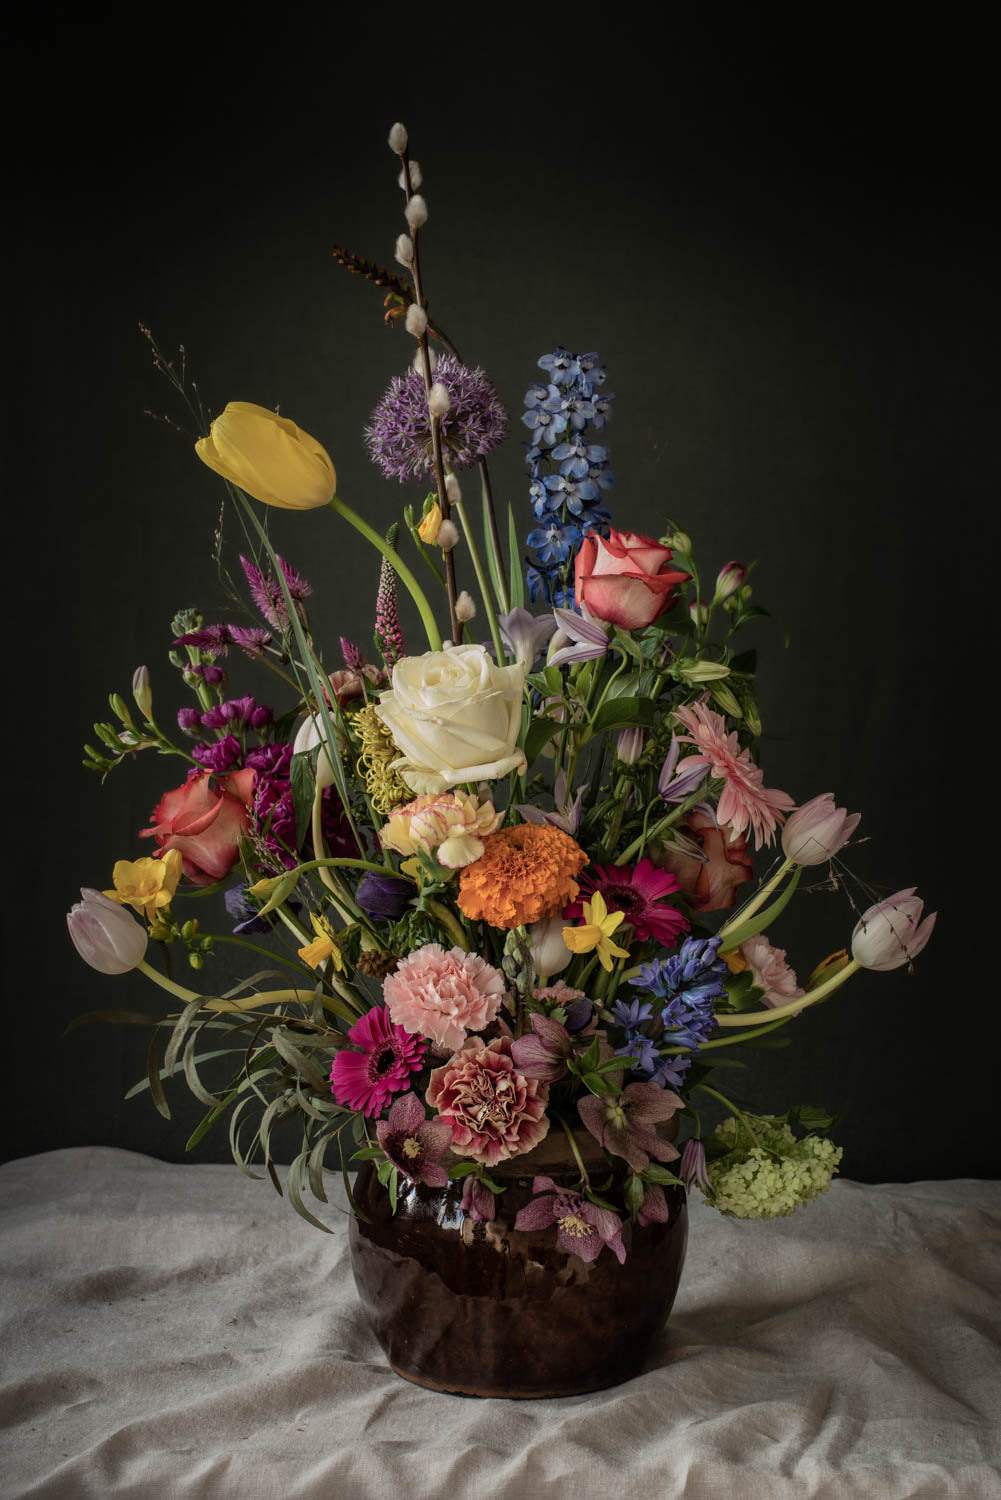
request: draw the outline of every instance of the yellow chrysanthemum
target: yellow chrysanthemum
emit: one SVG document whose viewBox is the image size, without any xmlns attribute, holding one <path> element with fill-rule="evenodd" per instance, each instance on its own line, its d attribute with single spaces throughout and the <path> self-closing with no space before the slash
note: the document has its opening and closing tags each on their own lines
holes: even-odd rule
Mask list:
<svg viewBox="0 0 1001 1500">
<path fill-rule="evenodd" d="M 579 888 L 575 877 L 588 862 L 587 855 L 569 835 L 549 824 L 540 825 L 525 823 L 484 836 L 484 855 L 462 870 L 457 904 L 466 916 L 507 930 L 555 915 L 576 898 Z"/>
<path fill-rule="evenodd" d="M 170 904 L 182 873 L 182 855 L 178 849 L 170 849 L 160 858 L 145 857 L 135 861 L 120 860 L 115 863 L 113 871 L 114 888 L 103 892 L 106 897 L 122 905 L 128 904 L 152 922 L 156 919 L 158 912 Z"/>
<path fill-rule="evenodd" d="M 595 950 L 602 967 L 607 971 L 612 971 L 612 957 L 628 957 L 628 950 L 617 945 L 611 939 L 611 935 L 624 920 L 626 914 L 622 910 L 610 914 L 600 892 L 596 891 L 590 900 L 583 903 L 584 922 L 581 926 L 563 928 L 562 934 L 565 945 L 574 953 L 586 953 Z"/>
<path fill-rule="evenodd" d="M 333 959 L 337 972 L 343 972 L 345 968 L 344 959 L 332 927 L 324 917 L 311 913 L 311 921 L 316 937 L 314 941 L 298 949 L 298 956 L 308 967 L 317 968 L 329 959 Z"/>
</svg>

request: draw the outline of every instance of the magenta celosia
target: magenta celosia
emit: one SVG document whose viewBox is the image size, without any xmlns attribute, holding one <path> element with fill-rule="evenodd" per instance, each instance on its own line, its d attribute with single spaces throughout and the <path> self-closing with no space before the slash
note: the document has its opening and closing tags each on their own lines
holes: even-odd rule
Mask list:
<svg viewBox="0 0 1001 1500">
<path fill-rule="evenodd" d="M 426 1048 L 425 1042 L 408 1034 L 403 1028 L 392 1023 L 386 1010 L 378 1006 L 373 1008 L 349 1029 L 347 1037 L 360 1051 L 344 1048 L 337 1053 L 330 1074 L 332 1091 L 337 1102 L 347 1108 L 361 1111 L 370 1117 L 379 1114 L 391 1097 L 407 1086 L 411 1075 L 422 1067 Z"/>
</svg>

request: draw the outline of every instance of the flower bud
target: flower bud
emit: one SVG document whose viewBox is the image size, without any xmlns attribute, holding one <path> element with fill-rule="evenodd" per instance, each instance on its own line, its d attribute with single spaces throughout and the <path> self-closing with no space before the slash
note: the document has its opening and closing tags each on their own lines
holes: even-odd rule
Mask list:
<svg viewBox="0 0 1001 1500">
<path fill-rule="evenodd" d="M 412 366 L 419 374 L 423 375 L 424 370 L 423 353 L 419 347 L 415 354 L 412 362 Z M 435 350 L 429 347 L 427 351 L 429 368 L 433 374 L 438 364 L 438 356 Z"/>
<path fill-rule="evenodd" d="M 566 920 L 559 914 L 553 917 L 541 920 L 530 925 L 527 930 L 532 960 L 538 976 L 550 977 L 563 971 L 574 957 L 563 941 L 562 930 Z"/>
<path fill-rule="evenodd" d="M 438 538 L 442 522 L 442 510 L 435 499 L 425 512 L 417 531 L 422 541 L 429 545 L 434 543 Z"/>
<path fill-rule="evenodd" d="M 441 521 L 437 534 L 436 541 L 444 552 L 451 551 L 459 541 L 459 532 L 457 527 L 451 519 Z"/>
<path fill-rule="evenodd" d="M 408 202 L 405 208 L 405 217 L 412 231 L 418 229 L 426 223 L 428 216 L 428 210 L 424 198 L 416 193 Z"/>
<path fill-rule="evenodd" d="M 297 871 L 290 871 L 283 875 L 259 880 L 249 888 L 249 893 L 259 898 L 265 898 L 265 904 L 259 908 L 257 915 L 261 917 L 283 904 L 296 889 L 299 877 Z"/>
<path fill-rule="evenodd" d="M 412 159 L 408 162 L 411 188 L 415 191 L 421 187 L 423 179 L 419 163 Z M 406 191 L 406 172 L 402 168 L 398 177 L 398 184 L 402 190 Z"/>
<path fill-rule="evenodd" d="M 661 544 L 670 548 L 675 551 L 689 555 L 691 554 L 691 541 L 688 535 L 682 531 L 676 530 L 660 538 Z"/>
<path fill-rule="evenodd" d="M 130 726 L 132 722 L 130 714 L 124 701 L 120 695 L 116 693 L 109 694 L 109 705 L 112 711 L 123 725 Z"/>
<path fill-rule="evenodd" d="M 853 957 L 861 967 L 881 971 L 888 971 L 902 966 L 920 953 L 929 939 L 935 924 L 937 913 L 931 914 L 922 921 L 923 901 L 915 895 L 916 888 L 906 888 L 867 909 L 853 932 L 851 945 Z"/>
<path fill-rule="evenodd" d="M 616 747 L 616 756 L 624 765 L 634 765 L 639 760 L 643 750 L 645 731 L 639 727 L 631 726 L 622 729 L 617 736 Z"/>
<path fill-rule="evenodd" d="M 782 846 L 786 857 L 799 865 L 810 866 L 827 862 L 846 844 L 858 825 L 861 814 L 848 814 L 846 810 L 835 806 L 833 793 L 818 795 L 790 814 L 782 830 Z"/>
<path fill-rule="evenodd" d="M 847 966 L 850 961 L 846 950 L 842 948 L 825 957 L 815 968 L 807 979 L 805 988 L 808 991 L 816 987 Z"/>
<path fill-rule="evenodd" d="M 711 685 L 710 690 L 711 696 L 725 714 L 729 714 L 733 719 L 740 719 L 742 715 L 741 705 L 732 691 L 725 683 L 717 682 Z"/>
<path fill-rule="evenodd" d="M 429 410 L 431 417 L 440 419 L 445 416 L 450 408 L 450 400 L 448 392 L 444 385 L 436 382 L 431 388 L 428 399 Z"/>
<path fill-rule="evenodd" d="M 705 603 L 693 600 L 689 605 L 689 614 L 693 624 L 699 626 L 703 626 L 708 622 L 709 616 L 709 608 Z"/>
<path fill-rule="evenodd" d="M 458 504 L 462 499 L 462 494 L 460 486 L 456 477 L 452 472 L 445 475 L 445 482 L 446 496 L 451 504 Z"/>
<path fill-rule="evenodd" d="M 310 752 L 319 744 L 323 745 L 317 759 L 316 772 L 316 787 L 321 790 L 333 784 L 335 779 L 329 755 L 337 752 L 328 750 L 323 734 L 323 720 L 315 720 L 311 717 L 307 717 L 297 732 L 293 747 L 293 757 L 297 754 Z"/>
<path fill-rule="evenodd" d="M 460 622 L 465 623 L 473 619 L 476 614 L 476 607 L 475 603 L 467 591 L 462 590 L 456 599 L 455 608 L 456 617 Z"/>
<path fill-rule="evenodd" d="M 743 583 L 746 576 L 746 569 L 741 563 L 730 561 L 719 572 L 717 576 L 713 601 L 714 606 L 720 604 L 737 592 Z"/>
<path fill-rule="evenodd" d="M 91 967 L 104 974 L 119 974 L 131 971 L 142 961 L 147 947 L 147 931 L 123 907 L 94 889 L 82 888 L 81 893 L 82 901 L 73 905 L 66 917 L 69 933 L 78 953 Z"/>
<path fill-rule="evenodd" d="M 421 338 L 426 333 L 427 325 L 427 316 L 424 310 L 415 303 L 411 303 L 408 307 L 405 320 L 406 329 L 416 338 Z"/>
<path fill-rule="evenodd" d="M 148 720 L 152 718 L 152 699 L 150 675 L 147 666 L 141 666 L 135 670 L 132 682 L 132 693 L 137 706 L 141 714 Z"/>
<path fill-rule="evenodd" d="M 677 661 L 674 670 L 676 676 L 692 684 L 719 680 L 730 675 L 730 668 L 724 664 L 707 660 L 685 658 Z"/>
<path fill-rule="evenodd" d="M 680 1174 L 687 1190 L 691 1191 L 692 1187 L 697 1185 L 703 1192 L 709 1190 L 710 1185 L 706 1170 L 706 1154 L 702 1139 L 690 1138 L 683 1148 L 680 1165 Z"/>
<path fill-rule="evenodd" d="M 401 233 L 397 238 L 395 252 L 395 259 L 404 266 L 410 267 L 414 259 L 414 246 L 410 236 Z"/>
<path fill-rule="evenodd" d="M 393 125 L 389 134 L 388 141 L 391 150 L 401 155 L 405 152 L 408 142 L 408 133 L 405 126 L 398 122 Z"/>
</svg>

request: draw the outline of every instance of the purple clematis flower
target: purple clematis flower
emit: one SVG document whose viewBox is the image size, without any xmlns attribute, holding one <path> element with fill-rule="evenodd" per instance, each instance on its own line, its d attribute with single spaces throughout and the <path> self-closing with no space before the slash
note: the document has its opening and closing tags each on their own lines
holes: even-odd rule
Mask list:
<svg viewBox="0 0 1001 1500">
<path fill-rule="evenodd" d="M 704 1192 L 711 1190 L 706 1170 L 706 1156 L 703 1140 L 693 1137 L 686 1142 L 682 1152 L 680 1166 L 680 1174 L 689 1192 L 694 1184 Z"/>
<path fill-rule="evenodd" d="M 539 1176 L 533 1180 L 533 1200 L 518 1212 L 515 1222 L 515 1230 L 528 1231 L 545 1229 L 558 1224 L 557 1244 L 565 1252 L 571 1253 L 586 1261 L 593 1261 L 607 1244 L 621 1264 L 625 1261 L 626 1253 L 621 1234 L 622 1224 L 617 1215 L 590 1202 L 578 1193 L 561 1188 L 549 1177 Z"/>
<path fill-rule="evenodd" d="M 629 1084 L 619 1095 L 589 1096 L 578 1101 L 578 1111 L 583 1123 L 603 1148 L 627 1161 L 635 1172 L 641 1172 L 649 1166 L 651 1156 L 663 1161 L 676 1159 L 679 1154 L 675 1147 L 657 1136 L 655 1125 L 670 1118 L 685 1105 L 678 1095 L 651 1082 Z"/>
<path fill-rule="evenodd" d="M 450 1147 L 453 1133 L 451 1126 L 440 1119 L 426 1120 L 424 1106 L 412 1091 L 398 1097 L 393 1103 L 387 1120 L 376 1121 L 376 1136 L 387 1158 L 411 1181 L 434 1187 L 445 1187 L 449 1181 L 448 1172 L 440 1163 L 440 1159 Z"/>
<path fill-rule="evenodd" d="M 676 738 L 672 737 L 672 741 L 658 779 L 658 790 L 662 798 L 669 803 L 680 803 L 692 794 L 706 779 L 705 765 L 685 769 L 687 759 L 681 763 L 681 769 L 677 770 L 680 746 Z"/>
<path fill-rule="evenodd" d="M 534 1012 L 529 1018 L 534 1035 L 523 1035 L 511 1043 L 511 1055 L 517 1069 L 525 1077 L 555 1082 L 567 1075 L 566 1062 L 572 1051 L 572 1041 L 566 1028 L 554 1019 Z"/>
<path fill-rule="evenodd" d="M 512 654 L 530 670 L 536 658 L 557 628 L 555 621 L 549 617 L 535 617 L 528 611 L 518 606 L 507 614 L 498 616 L 503 642 L 508 651 Z"/>
<path fill-rule="evenodd" d="M 579 615 L 569 609 L 555 608 L 553 613 L 559 628 L 551 643 L 558 648 L 550 657 L 548 664 L 557 667 L 569 662 L 578 662 L 602 657 L 607 653 L 609 646 L 609 637 L 605 630 L 595 622 L 585 605 Z"/>
</svg>

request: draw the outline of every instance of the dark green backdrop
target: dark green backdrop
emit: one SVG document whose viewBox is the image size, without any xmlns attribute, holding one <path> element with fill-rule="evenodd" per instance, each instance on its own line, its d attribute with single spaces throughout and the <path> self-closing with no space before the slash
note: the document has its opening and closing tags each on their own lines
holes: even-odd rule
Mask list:
<svg viewBox="0 0 1001 1500">
<path fill-rule="evenodd" d="M 25 94 L 8 147 L 8 193 L 17 199 L 14 272 L 7 281 L 12 432 L 21 467 L 7 492 L 8 695 L 5 1107 L 8 1156 L 96 1141 L 176 1159 L 198 1110 L 176 1086 L 173 1124 L 123 1093 L 144 1070 L 145 1037 L 108 1027 L 61 1035 L 75 1013 L 107 1004 L 156 1008 L 158 993 L 139 979 L 102 979 L 75 958 L 62 917 L 81 884 L 108 885 L 113 860 L 145 852 L 135 836 L 176 767 L 147 756 L 103 785 L 80 767 L 79 745 L 140 662 L 151 667 L 157 711 L 167 723 L 187 698 L 164 660 L 176 607 L 194 603 L 215 619 L 222 595 L 209 557 L 221 490 L 181 438 L 145 413 L 174 410 L 136 329 L 143 319 L 167 348 L 183 342 L 208 406 L 239 398 L 281 408 L 329 447 L 343 496 L 383 527 L 416 492 L 386 483 L 364 456 L 360 429 L 388 379 L 410 359 L 411 340 L 381 324 L 380 294 L 330 261 L 334 241 L 388 262 L 401 222 L 387 127 L 403 118 L 426 176 L 425 272 L 434 309 L 469 360 L 487 367 L 512 415 L 513 438 L 494 465 L 495 488 L 529 520 L 518 413 L 538 355 L 558 343 L 602 351 L 618 401 L 610 428 L 618 525 L 658 533 L 670 513 L 689 529 L 705 566 L 760 558 L 755 588 L 776 622 L 758 629 L 767 780 L 803 799 L 827 789 L 864 816 L 855 868 L 887 890 L 914 883 L 943 916 L 914 974 L 867 976 L 795 1026 L 788 1051 L 758 1056 L 742 1088 L 775 1108 L 803 1099 L 843 1112 L 844 1173 L 862 1179 L 994 1174 L 994 1062 L 983 1035 L 991 1022 L 991 750 L 984 719 L 996 697 L 987 608 L 995 593 L 996 249 L 988 238 L 983 39 L 857 36 L 816 25 L 797 34 L 609 20 L 576 37 L 572 15 L 535 12 L 477 42 L 405 29 L 285 23 L 258 36 L 221 28 L 133 43 L 112 21 L 56 21 L 8 40 L 10 83 Z M 332 652 L 339 632 L 369 636 L 376 568 L 372 556 L 327 513 L 272 516 L 275 542 L 313 580 L 315 631 Z M 848 938 L 853 918 L 840 897 L 802 896 L 776 933 L 801 971 Z M 224 1136 L 198 1154 L 226 1157 Z"/>
</svg>

